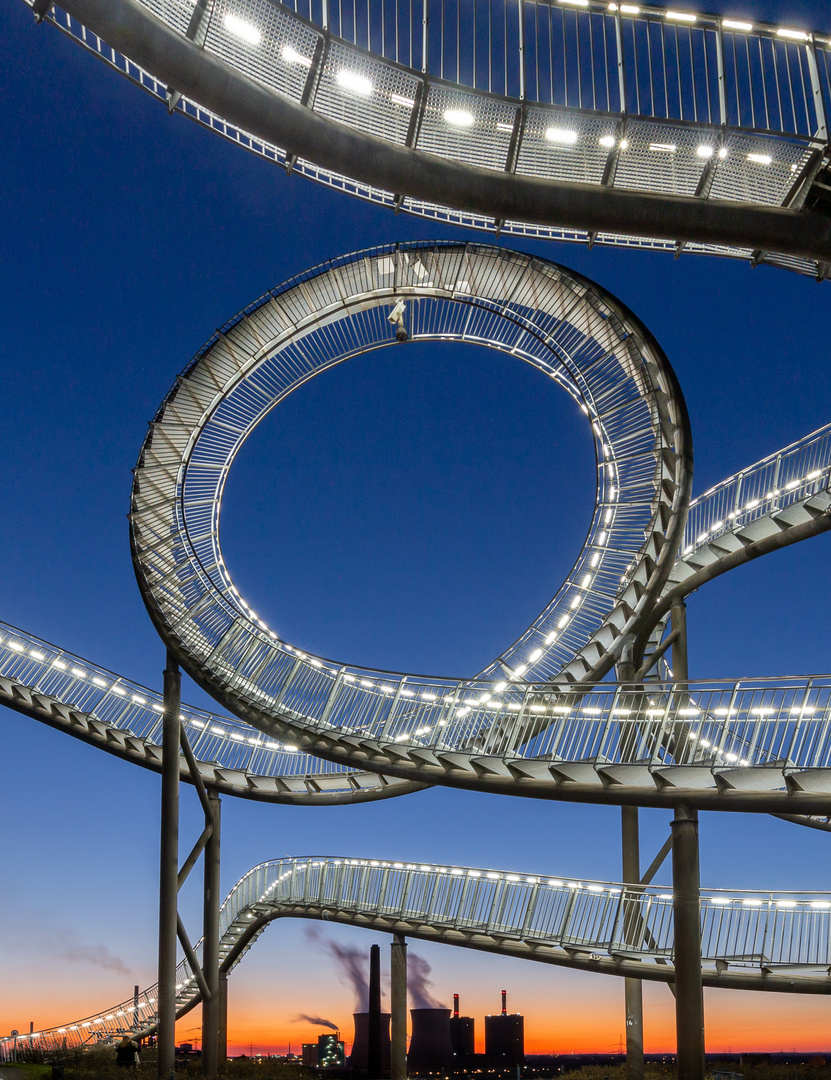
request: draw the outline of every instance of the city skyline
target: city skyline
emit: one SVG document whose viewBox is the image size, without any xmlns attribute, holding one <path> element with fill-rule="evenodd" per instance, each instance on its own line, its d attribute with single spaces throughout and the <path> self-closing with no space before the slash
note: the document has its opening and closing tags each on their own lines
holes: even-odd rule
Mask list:
<svg viewBox="0 0 831 1080">
<path fill-rule="evenodd" d="M 7 129 L 2 137 L 8 173 L 4 307 L 6 378 L 4 573 L 2 618 L 130 677 L 158 687 L 165 653 L 144 611 L 130 568 L 126 521 L 130 475 L 145 427 L 175 376 L 213 329 L 263 290 L 327 257 L 397 238 L 479 236 L 383 212 L 269 167 L 163 110 L 48 28 L 35 29 L 23 3 L 5 8 Z M 355 662 L 453 675 L 477 671 L 548 601 L 579 546 L 591 506 L 591 448 L 572 403 L 525 368 L 488 354 L 423 349 L 380 353 L 314 381 L 251 439 L 231 477 L 222 533 L 226 554 L 241 585 L 297 645 Z M 155 980 L 158 779 L 4 709 L 5 774 L 0 806 L 8 824 L 0 954 L 8 977 L 0 991 L 0 1031 L 74 1020 Z M 827 285 L 737 263 L 513 241 L 506 243 L 573 266 L 620 296 L 657 336 L 678 374 L 693 416 L 697 492 L 830 420 L 821 333 Z M 609 879 L 619 876 L 618 811 L 434 790 L 388 803 L 331 810 L 259 806 L 224 799 L 223 890 L 263 857 L 316 852 L 380 858 L 418 858 Z M 702 677 L 797 674 L 828 670 L 827 538 L 819 538 L 735 572 L 690 599 L 691 672 Z M 555 1048 L 557 1012 L 578 1050 L 615 1048 L 623 1027 L 622 982 L 413 942 L 432 965 L 444 998 L 460 990 L 466 1013 L 480 1017 L 503 983 L 526 1020 L 527 1047 Z M 350 998 L 339 986 L 318 992 L 331 973 L 296 922 L 274 927 L 230 979 L 230 1046 L 283 1045 L 302 1027 L 282 1018 L 304 1011 L 345 1014 Z M 707 886 L 823 889 L 828 837 L 774 819 L 710 814 L 702 819 L 702 880 Z M 743 1029 L 755 1049 L 780 1049 L 775 1030 L 786 1030 L 807 1049 L 824 1049 L 825 999 L 706 991 L 708 1048 L 725 1049 Z M 673 1001 L 666 987 L 646 987 L 646 1052 L 670 1049 L 674 1035 Z M 642 812 L 643 862 L 648 862 L 666 835 L 668 813 Z M 183 791 L 183 842 L 197 831 L 196 795 Z M 333 927 L 330 932 L 365 949 L 384 936 Z M 822 25 L 817 4 L 790 5 L 789 19 Z M 187 925 L 198 926 L 198 889 L 185 896 Z M 182 698 L 215 709 L 187 679 Z M 197 1024 L 198 1011 L 179 1023 L 179 1033 Z"/>
</svg>

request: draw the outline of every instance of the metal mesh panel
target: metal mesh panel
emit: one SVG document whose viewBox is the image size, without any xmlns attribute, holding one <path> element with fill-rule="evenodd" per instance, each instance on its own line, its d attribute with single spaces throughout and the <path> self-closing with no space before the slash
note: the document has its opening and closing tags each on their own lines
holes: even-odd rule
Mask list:
<svg viewBox="0 0 831 1080">
<path fill-rule="evenodd" d="M 308 65 L 291 58 L 295 55 L 310 60 L 319 35 L 300 21 L 264 0 L 217 0 L 210 22 L 205 48 L 247 75 L 296 100 L 300 99 L 308 72 Z M 239 25 L 239 20 L 250 29 L 251 35 L 260 39 L 255 43 L 241 38 L 239 29 L 235 32 L 232 28 Z"/>
<path fill-rule="evenodd" d="M 195 5 L 195 0 L 139 0 L 140 4 L 149 10 L 157 17 L 183 34 L 186 33 Z"/>
<path fill-rule="evenodd" d="M 505 170 L 510 141 L 516 113 L 514 106 L 482 94 L 470 94 L 431 85 L 424 117 L 417 145 L 420 150 L 487 168 Z M 468 126 L 460 126 L 451 122 L 455 115 L 458 122 L 473 117 Z"/>
<path fill-rule="evenodd" d="M 411 74 L 401 69 L 374 59 L 369 55 L 333 42 L 330 47 L 314 103 L 315 110 L 332 119 L 400 144 L 405 142 L 419 80 Z"/>
<path fill-rule="evenodd" d="M 548 179 L 600 183 L 610 150 L 600 144 L 600 138 L 614 138 L 617 126 L 615 121 L 593 116 L 583 116 L 576 112 L 556 111 L 537 108 L 529 108 L 516 168 L 517 173 L 544 177 Z M 577 135 L 574 142 L 569 141 L 572 134 Z M 553 139 L 546 132 L 552 133 Z"/>
<path fill-rule="evenodd" d="M 711 193 L 711 198 L 721 198 L 781 206 L 809 154 L 805 147 L 782 140 L 731 134 L 726 143 L 727 157 L 718 163 Z"/>
<path fill-rule="evenodd" d="M 698 146 L 715 144 L 714 136 L 709 140 L 700 132 L 670 125 L 631 121 L 626 130 L 627 148 L 621 152 L 615 179 L 615 186 L 632 189 L 690 196 L 694 195 L 707 160 L 697 155 Z"/>
</svg>

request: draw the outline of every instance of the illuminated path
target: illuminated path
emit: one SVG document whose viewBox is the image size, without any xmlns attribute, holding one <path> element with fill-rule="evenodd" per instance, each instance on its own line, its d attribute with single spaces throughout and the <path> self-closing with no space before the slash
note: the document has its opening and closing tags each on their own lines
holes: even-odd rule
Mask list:
<svg viewBox="0 0 831 1080">
<path fill-rule="evenodd" d="M 691 438 L 683 398 L 666 358 L 643 324 L 598 286 L 547 261 L 483 245 L 415 243 L 357 253 L 321 266 L 258 299 L 213 336 L 178 379 L 151 425 L 135 472 L 131 519 L 134 562 L 145 602 L 160 634 L 191 676 L 225 707 L 272 737 L 334 762 L 410 780 L 553 799 L 827 815 L 831 781 L 829 679 L 745 681 L 741 684 L 601 684 L 615 665 L 641 663 L 650 635 L 675 596 L 746 559 L 830 528 L 831 442 L 826 428 L 715 488 L 698 502 L 689 520 L 696 533 L 683 537 L 691 483 Z M 596 506 L 585 543 L 564 585 L 526 631 L 477 680 L 456 680 L 371 671 L 307 654 L 282 640 L 239 593 L 225 566 L 218 535 L 220 505 L 230 466 L 248 434 L 293 389 L 336 363 L 395 341 L 387 317 L 395 301 L 404 302 L 410 340 L 472 342 L 516 356 L 555 380 L 571 395 L 591 426 L 596 450 Z"/>
<path fill-rule="evenodd" d="M 25 1 L 132 81 L 187 116 L 275 163 L 378 204 L 454 223 L 526 236 L 698 252 L 766 261 L 825 279 L 831 267 L 831 206 L 828 165 L 831 33 L 750 21 L 694 11 L 593 0 L 508 0 L 504 7 L 477 0 L 368 0 L 365 13 L 341 0 L 292 0 L 284 6 L 257 0 L 66 0 L 50 15 L 50 0 Z"/>
<path fill-rule="evenodd" d="M 221 967 L 226 973 L 234 968 L 272 920 L 284 917 L 319 919 L 540 962 L 606 974 L 673 983 L 672 897 L 661 887 L 628 888 L 618 883 L 580 881 L 442 865 L 404 864 L 332 857 L 301 857 L 269 861 L 252 868 L 230 892 L 221 910 Z M 796 993 L 831 993 L 831 894 L 704 890 L 701 899 L 702 956 L 705 986 Z M 145 1036 L 156 1030 L 156 985 L 139 995 L 92 1016 L 19 1038 L 21 1050 L 77 1045 L 133 1031 Z M 201 1001 L 200 991 L 186 961 L 177 969 L 177 1016 L 182 1016 Z M 10 1051 L 11 1039 L 0 1040 L 0 1056 Z"/>
</svg>

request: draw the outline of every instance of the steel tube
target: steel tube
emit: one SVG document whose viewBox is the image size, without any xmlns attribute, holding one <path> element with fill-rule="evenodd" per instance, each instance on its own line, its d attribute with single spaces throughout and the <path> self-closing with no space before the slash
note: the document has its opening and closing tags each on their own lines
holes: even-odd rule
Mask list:
<svg viewBox="0 0 831 1080">
<path fill-rule="evenodd" d="M 177 939 L 178 849 L 180 768 L 179 763 L 181 688 L 181 673 L 174 655 L 168 650 L 164 678 L 160 851 L 158 996 L 157 1076 L 162 1080 L 174 1075 L 175 1067 L 176 976 Z"/>
<path fill-rule="evenodd" d="M 407 1080 L 407 946 L 405 936 L 400 933 L 394 933 L 391 945 L 391 978 L 390 991 L 391 1013 L 391 1080 Z"/>
<path fill-rule="evenodd" d="M 643 997 L 641 980 L 626 978 L 624 983 L 626 1035 L 626 1080 L 643 1080 L 644 1073 L 643 1024 Z M 621 811 L 622 855 L 622 881 L 626 884 L 636 885 L 640 883 L 639 830 L 638 807 L 623 806 Z M 624 928 L 628 921 L 624 913 Z"/>
<path fill-rule="evenodd" d="M 831 261 L 831 220 L 817 214 L 722 200 L 706 200 L 649 193 L 577 182 L 559 182 L 490 170 L 416 151 L 331 121 L 233 69 L 166 26 L 133 0 L 63 0 L 62 7 L 119 51 L 180 92 L 245 131 L 283 148 L 289 156 L 305 158 L 325 169 L 395 193 L 494 218 L 692 242 L 726 244 Z"/>
<path fill-rule="evenodd" d="M 228 993 L 228 979 L 226 971 L 219 971 L 219 992 L 217 1056 L 219 1066 L 223 1071 L 227 1060 L 227 1015 Z"/>
<path fill-rule="evenodd" d="M 211 1078 L 218 1076 L 218 1060 L 220 1013 L 219 958 L 219 920 L 221 900 L 220 885 L 220 825 L 221 805 L 219 797 L 214 791 L 208 791 L 208 798 L 210 805 L 212 831 L 205 848 L 204 857 L 203 955 L 203 973 L 210 994 L 202 1004 L 202 1075 Z"/>
<path fill-rule="evenodd" d="M 672 824 L 673 856 L 672 860 L 675 957 L 675 970 L 677 1053 L 677 1080 L 704 1080 L 705 1067 L 703 990 L 701 960 L 699 851 L 698 840 L 698 816 L 696 811 L 684 806 L 677 806 Z"/>
</svg>

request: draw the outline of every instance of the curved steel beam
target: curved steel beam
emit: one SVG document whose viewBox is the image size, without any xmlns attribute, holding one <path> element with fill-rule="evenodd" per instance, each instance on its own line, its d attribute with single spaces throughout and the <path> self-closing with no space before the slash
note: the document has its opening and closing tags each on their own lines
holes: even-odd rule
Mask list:
<svg viewBox="0 0 831 1080">
<path fill-rule="evenodd" d="M 250 870 L 230 892 L 221 909 L 220 970 L 230 972 L 271 922 L 284 917 L 322 920 L 574 969 L 668 983 L 674 982 L 672 914 L 673 897 L 658 886 L 565 880 L 482 869 L 330 857 L 299 857 L 263 863 Z M 726 892 L 704 889 L 701 904 L 703 983 L 708 987 L 796 993 L 830 994 L 828 927 L 831 922 L 831 895 L 823 893 Z M 132 999 L 80 1021 L 43 1031 L 21 1040 L 24 1048 L 45 1049 L 65 1041 L 72 1045 L 129 1031 L 144 1037 L 155 1031 L 156 986 L 141 993 L 137 1009 Z M 201 988 L 185 960 L 177 970 L 177 1016 L 183 1015 L 201 1001 Z M 0 1053 L 10 1045 L 10 1037 L 0 1038 Z M 197 961 L 201 960 L 202 941 L 195 948 Z"/>
<path fill-rule="evenodd" d="M 158 773 L 162 767 L 161 728 L 162 699 L 159 694 L 14 627 L 0 623 L 0 704 L 115 756 Z M 195 751 L 202 782 L 219 793 L 257 801 L 317 806 L 357 803 L 407 794 L 425 788 L 424 783 L 393 780 L 373 772 L 325 768 L 322 762 L 265 739 L 261 732 L 226 717 L 183 705 L 182 724 Z M 193 784 L 185 759 L 181 758 L 181 779 Z"/>
<path fill-rule="evenodd" d="M 166 83 L 170 90 L 183 94 L 253 135 L 285 149 L 288 155 L 304 158 L 330 171 L 391 192 L 504 221 L 509 220 L 655 238 L 735 246 L 831 262 L 831 218 L 815 213 L 729 201 L 652 194 L 608 186 L 548 180 L 483 168 L 416 151 L 330 120 L 239 72 L 174 31 L 133 0 L 63 0 L 62 7 L 116 49 Z"/>
</svg>

